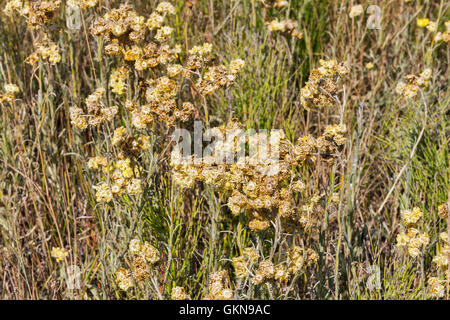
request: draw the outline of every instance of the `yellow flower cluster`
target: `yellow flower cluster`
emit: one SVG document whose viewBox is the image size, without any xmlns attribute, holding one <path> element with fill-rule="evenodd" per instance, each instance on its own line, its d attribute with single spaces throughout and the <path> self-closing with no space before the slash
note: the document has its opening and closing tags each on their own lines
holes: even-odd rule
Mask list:
<svg viewBox="0 0 450 320">
<path fill-rule="evenodd" d="M 95 92 L 87 97 L 85 101 L 86 106 L 87 110 L 87 114 L 84 114 L 83 109 L 79 107 L 70 107 L 70 113 L 71 123 L 78 128 L 82 130 L 86 129 L 88 124 L 93 127 L 97 127 L 102 123 L 106 121 L 112 121 L 118 112 L 118 106 L 108 107 L 104 107 L 101 101 L 103 97 L 105 92 L 105 88 L 97 88 Z"/>
<path fill-rule="evenodd" d="M 160 259 L 160 254 L 158 250 L 148 242 L 141 243 L 138 239 L 133 239 L 130 243 L 130 252 L 134 255 L 133 266 L 133 274 L 136 280 L 140 281 L 146 279 L 149 275 L 148 271 L 148 267 L 153 267 Z"/>
<path fill-rule="evenodd" d="M 306 85 L 301 90 L 301 102 L 304 108 L 308 110 L 313 107 L 326 106 L 332 105 L 335 102 L 334 99 L 338 91 L 338 80 L 346 76 L 349 72 L 348 66 L 343 63 L 339 64 L 334 60 L 324 61 L 326 60 L 320 60 L 320 67 L 312 71 Z"/>
<path fill-rule="evenodd" d="M 418 19 L 417 20 L 417 26 L 422 27 L 422 28 L 427 26 L 430 22 L 431 21 L 427 18 L 420 18 Z"/>
<path fill-rule="evenodd" d="M 119 43 L 127 46 L 130 42 L 138 42 L 144 39 L 146 32 L 145 18 L 139 15 L 127 4 L 122 4 L 119 8 L 110 10 L 102 17 L 97 18 L 91 27 L 91 32 L 97 36 L 103 35 L 108 42 Z"/>
<path fill-rule="evenodd" d="M 201 73 L 200 71 L 210 62 L 212 57 L 209 55 L 212 51 L 212 45 L 209 43 L 205 43 L 201 46 L 195 46 L 189 50 L 189 56 L 187 57 L 186 68 L 183 72 L 183 76 L 189 78 L 195 73 Z"/>
<path fill-rule="evenodd" d="M 432 71 L 430 68 L 426 68 L 419 76 L 413 75 L 408 75 L 404 77 L 404 81 L 400 81 L 397 85 L 395 91 L 396 89 L 397 94 L 401 95 L 408 98 L 412 98 L 416 97 L 419 90 L 428 86 L 429 81 L 432 76 Z"/>
<path fill-rule="evenodd" d="M 240 278 L 244 278 L 248 276 L 250 271 L 253 264 L 258 260 L 259 256 L 258 252 L 253 248 L 252 247 L 248 247 L 243 250 L 243 255 L 236 257 L 233 258 L 232 261 L 235 271 L 235 274 L 238 279 Z"/>
<path fill-rule="evenodd" d="M 25 17 L 30 28 L 41 30 L 43 26 L 51 21 L 56 15 L 60 8 L 61 0 L 43 1 L 39 0 L 35 1 L 13 0 L 7 2 L 3 11 L 8 16 L 12 16 L 16 12 Z M 50 64 L 55 65 L 61 61 L 61 56 L 58 45 L 49 39 L 47 33 L 42 33 L 40 36 L 41 40 L 36 41 L 33 45 L 35 48 L 34 52 L 26 58 L 25 62 L 32 65 L 36 64 L 40 60 L 48 61 Z"/>
<path fill-rule="evenodd" d="M 96 170 L 102 168 L 104 173 L 107 174 L 111 182 L 111 185 L 105 182 L 95 187 L 97 191 L 96 194 L 97 201 L 102 202 L 110 202 L 115 196 L 125 194 L 140 194 L 142 190 L 140 175 L 137 159 L 141 152 L 150 148 L 149 138 L 143 135 L 137 136 L 129 135 L 124 127 L 120 127 L 115 130 L 112 140 L 113 146 L 119 148 L 118 159 L 109 163 L 105 157 L 99 156 L 91 158 L 88 162 L 88 168 Z"/>
<path fill-rule="evenodd" d="M 266 259 L 259 262 L 256 269 L 256 261 L 258 260 L 259 256 L 253 248 L 246 248 L 243 255 L 232 259 L 236 277 L 239 279 L 245 278 L 251 274 L 252 274 L 251 282 L 256 285 L 259 285 L 266 282 L 277 281 L 280 283 L 286 283 L 291 277 L 296 275 L 304 269 L 317 263 L 318 259 L 318 255 L 314 250 L 310 249 L 305 250 L 301 247 L 297 246 L 293 246 L 287 253 L 287 260 L 279 263 L 276 265 L 270 260 Z M 255 253 L 249 256 L 249 250 L 251 250 Z"/>
<path fill-rule="evenodd" d="M 99 202 L 108 202 L 112 200 L 113 199 L 113 195 L 111 187 L 106 183 L 101 183 L 100 185 L 96 186 L 94 186 L 94 189 L 96 189 L 96 200 Z"/>
<path fill-rule="evenodd" d="M 450 43 L 450 20 L 446 22 L 445 23 L 446 30 L 443 32 L 437 32 L 434 39 L 436 42 L 443 41 L 448 43 L 449 41 Z"/>
<path fill-rule="evenodd" d="M 297 22 L 294 21 L 290 19 L 286 19 L 280 21 L 276 19 L 269 22 L 267 23 L 269 32 L 275 32 L 277 31 L 289 34 L 294 37 L 299 38 L 297 39 L 302 39 L 304 36 L 303 32 L 299 31 L 297 28 Z"/>
<path fill-rule="evenodd" d="M 438 216 L 442 219 L 447 219 L 449 214 L 448 205 L 446 204 L 440 204 L 438 208 Z"/>
<path fill-rule="evenodd" d="M 124 268 L 119 268 L 116 272 L 116 281 L 120 289 L 124 291 L 127 291 L 133 287 L 134 285 L 133 279 L 132 279 L 130 271 Z"/>
<path fill-rule="evenodd" d="M 417 207 L 416 207 L 411 210 L 406 210 L 402 211 L 402 221 L 405 226 L 409 227 L 411 226 L 412 227 L 416 225 L 419 220 L 423 217 L 423 212 Z"/>
<path fill-rule="evenodd" d="M 112 55 L 122 55 L 124 60 L 134 62 L 135 69 L 139 71 L 155 67 L 159 64 L 164 64 L 174 59 L 179 53 L 179 47 L 172 49 L 165 43 L 170 37 L 173 31 L 171 27 L 163 25 L 166 13 L 172 14 L 176 11 L 170 3 L 164 2 L 157 7 L 157 12 L 152 13 L 149 19 L 145 20 L 144 16 L 139 16 L 129 5 L 123 4 L 117 9 L 113 9 L 108 12 L 102 17 L 96 20 L 91 27 L 91 31 L 94 35 L 103 36 L 108 43 L 105 48 L 106 53 Z M 144 46 L 140 44 L 145 40 L 149 30 L 157 30 L 154 39 L 161 44 L 150 42 Z"/>
<path fill-rule="evenodd" d="M 158 120 L 164 122 L 167 126 L 171 127 L 175 126 L 177 121 L 189 121 L 190 116 L 194 114 L 196 109 L 192 103 L 188 102 L 184 102 L 180 109 L 177 105 L 175 100 L 168 100 L 158 104 L 148 104 L 144 105 L 139 108 L 135 108 L 131 110 L 132 114 L 132 121 L 133 125 L 137 128 L 143 128 L 153 121 L 154 118 L 152 114 L 156 115 Z"/>
<path fill-rule="evenodd" d="M 114 196 L 121 195 L 125 193 L 130 194 L 138 194 L 142 192 L 141 180 L 139 178 L 140 174 L 137 165 L 132 166 L 130 158 L 123 158 L 118 160 L 114 163 L 112 163 L 108 166 L 107 159 L 98 155 L 97 157 L 91 158 L 88 163 L 88 168 L 95 169 L 103 168 L 103 171 L 110 174 L 111 183 L 103 182 L 99 185 L 94 187 L 96 190 L 96 198 L 98 202 L 108 202 L 112 200 Z"/>
<path fill-rule="evenodd" d="M 375 66 L 372 62 L 368 62 L 367 64 L 366 62 L 365 68 L 366 66 L 367 70 L 370 70 L 374 68 Z"/>
<path fill-rule="evenodd" d="M 438 30 L 438 26 L 437 22 L 431 21 L 430 21 L 428 25 L 426 27 L 429 31 L 434 33 L 435 32 Z"/>
<path fill-rule="evenodd" d="M 81 130 L 83 130 L 87 128 L 88 124 L 85 117 L 83 115 L 83 109 L 78 107 L 70 107 L 69 111 L 69 115 L 71 120 L 71 124 L 77 128 Z"/>
<path fill-rule="evenodd" d="M 171 298 L 174 300 L 189 300 L 191 299 L 189 295 L 188 295 L 183 287 L 175 286 L 177 287 L 173 287 L 171 291 Z"/>
<path fill-rule="evenodd" d="M 433 263 L 435 263 L 439 268 L 444 269 L 444 270 L 448 268 L 449 260 L 448 258 L 450 253 L 450 248 L 448 242 L 448 233 L 444 232 L 440 234 L 440 238 L 443 243 L 441 250 L 434 258 L 433 256 Z"/>
<path fill-rule="evenodd" d="M 433 257 L 433 261 L 437 266 L 443 270 L 447 269 L 449 264 L 450 248 L 449 243 L 448 232 L 444 232 L 440 233 L 439 238 L 441 242 L 439 249 L 435 257 Z M 438 213 L 439 217 L 445 221 L 447 221 L 448 217 L 447 207 L 444 203 L 443 205 L 440 205 L 438 209 Z"/>
<path fill-rule="evenodd" d="M 28 15 L 30 10 L 30 6 L 28 1 L 20 0 L 11 0 L 6 3 L 6 4 L 3 10 L 3 11 L 7 16 L 11 16 L 16 12 L 20 14 L 21 15 L 26 16 Z"/>
<path fill-rule="evenodd" d="M 248 259 L 251 263 L 255 263 L 259 258 L 260 257 L 258 252 L 257 251 L 257 250 L 252 247 L 248 247 L 243 250 L 243 256 Z"/>
<path fill-rule="evenodd" d="M 132 256 L 131 271 L 124 268 L 119 268 L 116 272 L 116 280 L 120 289 L 126 291 L 132 287 L 133 287 L 133 279 L 138 282 L 145 281 L 150 276 L 151 268 L 155 266 L 160 260 L 160 254 L 158 250 L 148 242 L 143 243 L 137 239 L 130 240 L 129 251 Z"/>
<path fill-rule="evenodd" d="M 53 42 L 45 35 L 42 41 L 37 41 L 34 45 L 37 49 L 29 56 L 26 58 L 25 62 L 31 65 L 36 64 L 40 59 L 47 60 L 50 64 L 55 65 L 61 61 L 61 56 L 59 50 L 59 48 L 57 44 Z"/>
<path fill-rule="evenodd" d="M 11 0 L 7 2 L 3 11 L 8 16 L 12 16 L 16 12 L 23 16 L 25 16 L 30 27 L 34 28 L 38 28 L 52 20 L 56 15 L 56 13 L 59 9 L 61 4 L 61 0 L 53 0 L 49 1 L 37 0 L 30 1 L 26 0 Z"/>
<path fill-rule="evenodd" d="M 343 146 L 346 140 L 345 134 L 347 133 L 347 129 L 345 125 L 341 124 L 338 125 L 326 126 L 323 136 L 319 137 L 316 142 L 318 150 L 321 152 L 322 156 L 326 159 L 332 159 L 334 158 L 329 156 L 337 153 L 339 149 Z"/>
<path fill-rule="evenodd" d="M 162 15 L 167 14 L 175 15 L 176 13 L 176 11 L 172 4 L 168 2 L 164 1 L 164 2 L 159 3 L 156 9 L 157 12 Z"/>
<path fill-rule="evenodd" d="M 205 300 L 229 300 L 233 299 L 233 291 L 229 287 L 230 280 L 226 271 L 222 270 L 223 271 L 218 271 L 211 274 L 208 284 L 208 293 L 205 297 Z"/>
<path fill-rule="evenodd" d="M 254 276 L 252 279 L 252 283 L 257 285 L 270 280 L 274 277 L 275 273 L 275 267 L 272 261 L 268 260 L 264 260 L 259 263 L 259 264 Z"/>
<path fill-rule="evenodd" d="M 123 66 L 114 70 L 111 74 L 110 80 L 109 84 L 113 93 L 120 95 L 124 95 L 126 87 L 126 81 L 130 72 L 128 68 L 124 66 Z"/>
<path fill-rule="evenodd" d="M 51 256 L 56 259 L 57 262 L 61 262 L 63 260 L 68 256 L 68 252 L 63 248 L 55 247 L 53 247 L 51 252 Z"/>
<path fill-rule="evenodd" d="M 449 265 L 450 249 L 448 232 L 443 232 L 439 234 L 438 246 L 436 254 L 433 258 L 432 262 L 436 265 L 437 268 L 445 274 L 445 278 L 449 276 L 448 269 Z M 445 293 L 445 287 L 443 284 L 446 280 L 442 280 L 437 277 L 430 277 L 428 280 L 428 289 L 432 296 L 439 298 L 443 297 Z M 448 208 L 446 204 L 443 204 L 438 207 L 438 216 L 446 222 L 448 218 Z"/>
<path fill-rule="evenodd" d="M 119 159 L 132 158 L 134 162 L 138 157 L 141 152 L 146 150 L 150 148 L 149 136 L 139 135 L 130 135 L 124 127 L 118 127 L 114 132 L 112 139 L 112 145 L 119 149 Z"/>
<path fill-rule="evenodd" d="M 0 103 L 3 102 L 10 102 L 14 101 L 15 97 L 16 94 L 20 92 L 20 90 L 18 86 L 14 84 L 5 84 L 3 93 L 0 92 Z"/>
<path fill-rule="evenodd" d="M 192 55 L 206 56 L 210 54 L 211 54 L 213 48 L 211 44 L 209 43 L 204 43 L 203 45 L 199 46 L 195 46 L 189 50 L 189 54 Z"/>
<path fill-rule="evenodd" d="M 307 267 L 313 266 L 313 265 L 317 264 L 319 258 L 317 253 L 313 249 L 309 248 L 305 250 L 305 249 L 299 246 L 295 246 L 289 251 L 288 258 L 289 262 L 287 271 L 292 274 L 296 274 Z"/>
<path fill-rule="evenodd" d="M 28 11 L 28 23 L 32 28 L 37 28 L 49 22 L 55 17 L 57 10 L 59 10 L 61 4 L 61 0 L 56 0 L 46 1 L 39 0 L 31 2 L 30 7 Z"/>
<path fill-rule="evenodd" d="M 134 100 L 127 101 L 125 105 L 130 114 L 131 124 L 138 129 L 144 129 L 148 124 L 152 124 L 155 118 L 169 126 L 174 126 L 177 120 L 187 121 L 196 110 L 191 103 L 185 102 L 179 107 L 176 99 L 180 86 L 173 78 L 181 74 L 185 77 L 191 75 L 189 71 L 201 71 L 200 69 L 186 68 L 178 64 L 169 64 L 180 54 L 180 47 L 171 48 L 167 43 L 173 31 L 171 27 L 163 25 L 167 14 L 175 14 L 175 8 L 168 2 L 161 2 L 147 20 L 138 14 L 127 5 L 122 5 L 117 9 L 110 10 L 105 15 L 94 22 L 91 28 L 92 33 L 103 37 L 107 43 L 104 50 L 108 54 L 121 56 L 128 64 L 133 63 L 134 69 L 139 72 L 161 65 L 166 65 L 167 76 L 163 75 L 157 78 L 144 79 L 138 83 L 145 94 L 147 104 L 140 105 Z M 104 183 L 97 187 L 97 201 L 111 201 L 116 194 L 141 192 L 138 169 L 136 171 L 135 161 L 130 159 L 136 159 L 141 151 L 148 148 L 148 138 L 142 136 L 137 139 L 127 134 L 124 127 L 115 130 L 112 140 L 112 145 L 120 149 L 119 160 L 112 164 L 107 170 L 111 173 L 112 186 Z M 109 84 L 113 93 L 124 96 L 127 86 L 126 82 L 129 72 L 129 67 L 120 66 L 113 71 Z M 195 60 L 193 56 L 199 56 L 210 53 L 212 48 L 210 44 L 192 48 L 187 62 Z M 98 125 L 102 122 L 102 112 L 103 108 L 99 108 L 97 99 L 90 100 L 91 110 L 96 112 L 88 116 L 95 115 Z M 80 127 L 86 127 L 81 113 L 78 109 L 74 114 L 72 122 Z M 102 166 L 103 161 L 93 163 L 92 167 L 97 165 Z M 154 41 L 147 42 L 148 35 L 152 36 Z M 237 67 L 233 63 L 230 71 L 235 71 Z M 205 58 L 201 64 L 196 66 L 204 67 Z M 133 163 L 133 169 L 129 166 Z"/>
<path fill-rule="evenodd" d="M 255 133 L 248 136 L 249 155 L 238 157 L 242 150 L 243 146 L 230 139 L 216 142 L 212 155 L 202 158 L 190 157 L 182 157 L 179 150 L 173 150 L 170 163 L 174 180 L 181 188 L 191 188 L 196 181 L 203 181 L 230 195 L 227 204 L 233 214 L 238 215 L 244 210 L 253 218 L 248 225 L 255 231 L 261 231 L 269 228 L 269 221 L 276 215 L 282 218 L 283 223 L 302 226 L 306 229 L 309 225 L 308 216 L 319 199 L 312 199 L 297 211 L 293 195 L 304 190 L 304 183 L 299 179 L 294 170 L 299 165 L 312 163 L 315 159 L 315 154 L 320 153 L 324 159 L 332 159 L 339 147 L 344 141 L 345 126 L 340 125 L 327 128 L 325 135 L 317 139 L 307 136 L 299 139 L 298 143 L 294 146 L 286 137 L 283 130 L 273 130 L 269 137 L 263 133 Z M 243 126 L 238 122 L 233 120 L 224 126 L 213 129 L 225 136 L 231 132 L 239 132 Z M 234 163 L 223 163 L 222 159 L 237 159 Z"/>
<path fill-rule="evenodd" d="M 173 62 L 181 52 L 180 46 L 171 47 L 167 43 L 173 32 L 172 28 L 164 24 L 167 14 L 175 14 L 175 9 L 169 2 L 161 2 L 147 20 L 138 14 L 127 5 L 122 5 L 117 9 L 112 9 L 93 23 L 91 30 L 94 35 L 102 36 L 106 40 L 105 53 L 112 55 L 119 55 L 128 63 L 133 63 L 135 71 L 142 72 L 150 68 L 155 71 L 157 66 L 165 66 L 165 74 L 155 78 L 146 79 L 140 82 L 140 87 L 144 91 L 147 103 L 140 106 L 133 102 L 127 103 L 127 108 L 131 113 L 132 124 L 139 130 L 154 122 L 156 116 L 158 120 L 170 127 L 175 126 L 177 121 L 188 121 L 195 111 L 193 104 L 187 102 L 177 103 L 177 97 L 181 86 L 185 78 L 189 79 L 195 74 L 198 78 L 195 89 L 203 95 L 211 94 L 221 87 L 229 86 L 234 83 L 237 74 L 242 68 L 244 64 L 242 60 L 233 60 L 228 67 L 220 66 L 207 66 L 211 59 L 210 55 L 213 46 L 208 43 L 201 46 L 195 46 L 189 52 L 185 66 Z M 128 68 L 121 66 L 112 73 L 110 84 L 113 92 L 119 95 L 125 95 L 126 82 L 129 72 Z M 146 35 L 151 35 L 153 41 L 146 41 L 150 38 Z"/>
<path fill-rule="evenodd" d="M 133 125 L 137 128 L 143 128 L 153 121 L 155 116 L 160 121 L 171 127 L 175 125 L 177 121 L 188 121 L 195 111 L 193 104 L 189 102 L 185 102 L 178 106 L 175 98 L 178 91 L 178 84 L 173 80 L 165 76 L 163 76 L 155 80 L 147 80 L 148 87 L 146 93 L 147 103 L 139 107 L 135 104 L 129 104 L 127 107 L 131 113 Z"/>
<path fill-rule="evenodd" d="M 101 168 L 107 168 L 108 166 L 108 161 L 105 157 L 101 156 L 97 156 L 89 159 L 88 164 L 88 168 L 92 169 L 97 170 Z"/>
<path fill-rule="evenodd" d="M 423 216 L 423 212 L 418 208 L 416 207 L 411 210 L 406 210 L 402 211 L 402 221 L 405 228 L 407 228 L 407 232 L 401 232 L 397 237 L 397 247 L 408 247 L 408 252 L 411 257 L 415 257 L 419 256 L 421 252 L 421 248 L 426 246 L 429 242 L 429 237 L 427 233 L 422 233 L 417 229 L 417 225 L 419 221 Z"/>
<path fill-rule="evenodd" d="M 236 257 L 232 258 L 232 261 L 235 271 L 236 278 L 245 278 L 249 273 L 247 266 L 247 262 L 243 256 L 238 256 L 240 257 Z"/>
<path fill-rule="evenodd" d="M 443 284 L 441 284 L 445 281 L 440 280 L 436 277 L 430 277 L 428 280 L 428 287 L 431 294 L 436 297 L 443 297 L 445 293 L 445 288 Z"/>
<path fill-rule="evenodd" d="M 199 78 L 196 84 L 198 90 L 200 94 L 204 96 L 213 94 L 217 90 L 222 87 L 227 87 L 232 85 L 235 81 L 238 73 L 241 71 L 245 64 L 242 59 L 232 60 L 228 68 L 223 65 L 219 66 L 212 66 L 208 68 L 203 77 Z"/>
<path fill-rule="evenodd" d="M 153 266 L 155 264 L 159 261 L 159 253 L 157 249 L 149 243 L 147 242 L 142 243 L 139 239 L 134 239 L 130 241 L 129 249 L 132 254 L 136 256 L 138 256 L 142 258 L 148 263 Z"/>
<path fill-rule="evenodd" d="M 411 257 L 416 257 L 420 255 L 422 246 L 426 246 L 429 241 L 429 236 L 425 233 L 419 234 L 418 230 L 414 228 L 410 228 L 406 233 L 403 232 L 397 236 L 397 246 L 401 247 L 408 246 L 408 252 Z"/>
</svg>

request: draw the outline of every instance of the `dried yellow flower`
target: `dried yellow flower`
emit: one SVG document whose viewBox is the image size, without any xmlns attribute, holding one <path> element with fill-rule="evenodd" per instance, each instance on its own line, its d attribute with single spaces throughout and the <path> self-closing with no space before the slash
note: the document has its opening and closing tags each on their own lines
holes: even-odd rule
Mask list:
<svg viewBox="0 0 450 320">
<path fill-rule="evenodd" d="M 63 248 L 57 247 L 53 247 L 51 252 L 51 256 L 56 259 L 57 262 L 61 262 L 63 260 L 68 256 L 68 252 Z"/>
</svg>

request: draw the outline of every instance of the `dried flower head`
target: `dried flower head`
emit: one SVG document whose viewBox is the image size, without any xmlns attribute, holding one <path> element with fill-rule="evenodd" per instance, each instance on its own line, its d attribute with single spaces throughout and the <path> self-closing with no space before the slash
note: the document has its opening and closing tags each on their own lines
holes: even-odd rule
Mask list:
<svg viewBox="0 0 450 320">
<path fill-rule="evenodd" d="M 429 292 L 435 297 L 443 297 L 445 293 L 445 288 L 443 284 L 441 283 L 444 282 L 435 277 L 432 277 L 428 279 L 428 284 Z"/>
<path fill-rule="evenodd" d="M 231 300 L 233 297 L 233 291 L 229 287 L 229 279 L 228 275 L 226 271 L 222 270 L 223 271 L 218 271 L 211 274 L 208 285 L 208 293 L 205 297 L 206 300 Z"/>
<path fill-rule="evenodd" d="M 342 125 L 334 126 L 327 128 L 324 136 L 317 140 L 307 137 L 301 138 L 296 146 L 289 142 L 281 129 L 271 132 L 270 136 L 265 133 L 251 133 L 247 137 L 239 135 L 242 131 L 242 125 L 234 119 L 225 126 L 213 128 L 213 131 L 225 139 L 216 141 L 211 155 L 204 158 L 198 158 L 194 156 L 183 157 L 177 148 L 172 151 L 170 163 L 174 180 L 181 188 L 191 188 L 196 181 L 202 181 L 215 187 L 220 191 L 229 195 L 227 204 L 232 214 L 238 215 L 244 212 L 253 218 L 249 222 L 250 229 L 254 231 L 264 231 L 270 226 L 270 222 L 275 216 L 279 216 L 285 224 L 299 225 L 305 227 L 309 224 L 305 215 L 297 212 L 294 200 L 295 193 L 301 192 L 305 189 L 303 183 L 296 179 L 294 168 L 300 165 L 307 165 L 312 158 L 314 153 L 321 152 L 323 160 L 330 160 L 334 158 L 339 147 L 344 143 L 346 128 Z M 243 137 L 248 139 L 249 156 L 243 154 L 241 143 L 236 143 L 235 138 L 239 140 Z M 304 204 L 308 206 L 306 210 L 312 211 L 319 199 Z M 227 163 L 224 159 L 237 159 L 237 162 Z"/>
<path fill-rule="evenodd" d="M 438 208 L 438 214 L 439 218 L 443 219 L 447 219 L 449 215 L 448 206 L 447 204 L 440 204 Z"/>
<path fill-rule="evenodd" d="M 348 66 L 344 64 L 339 64 L 334 60 L 320 60 L 320 67 L 312 71 L 308 81 L 305 86 L 301 90 L 301 102 L 304 108 L 308 110 L 314 107 L 327 106 L 335 103 L 334 97 L 337 95 L 339 87 L 338 86 L 338 81 L 346 76 L 349 72 Z"/>
<path fill-rule="evenodd" d="M 395 91 L 396 89 L 397 94 L 401 95 L 408 98 L 412 98 L 416 97 L 420 89 L 427 87 L 430 80 L 432 76 L 432 71 L 430 68 L 426 68 L 419 76 L 412 75 L 408 75 L 404 77 L 404 81 L 400 81 L 397 85 Z"/>
<path fill-rule="evenodd" d="M 124 291 L 128 291 L 130 289 L 134 286 L 133 279 L 132 279 L 130 271 L 125 269 L 126 268 L 119 268 L 116 272 L 116 281 L 120 289 Z"/>
<path fill-rule="evenodd" d="M 190 296 L 188 295 L 183 287 L 175 286 L 177 287 L 173 287 L 171 291 L 171 298 L 174 300 L 190 300 Z"/>
</svg>

